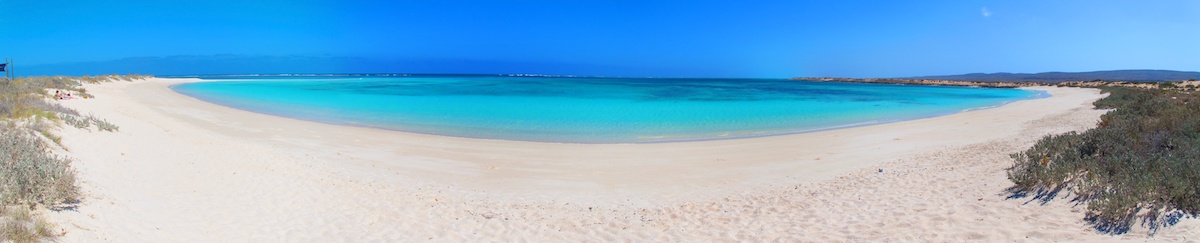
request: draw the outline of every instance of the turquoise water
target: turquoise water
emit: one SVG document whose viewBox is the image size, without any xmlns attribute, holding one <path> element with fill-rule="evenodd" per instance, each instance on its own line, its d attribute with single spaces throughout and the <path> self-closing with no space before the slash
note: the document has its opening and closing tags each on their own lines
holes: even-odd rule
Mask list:
<svg viewBox="0 0 1200 243">
<path fill-rule="evenodd" d="M 777 79 L 675 79 L 575 78 L 486 76 L 423 76 L 419 77 L 398 77 L 246 78 L 173 85 L 175 91 L 213 103 L 256 112 L 333 124 L 362 126 L 430 134 L 476 138 L 567 143 L 633 143 L 702 140 L 766 136 L 881 123 L 951 114 L 971 109 L 991 107 L 1018 100 L 1044 97 L 1044 93 L 1024 90 L 796 81 Z"/>
</svg>

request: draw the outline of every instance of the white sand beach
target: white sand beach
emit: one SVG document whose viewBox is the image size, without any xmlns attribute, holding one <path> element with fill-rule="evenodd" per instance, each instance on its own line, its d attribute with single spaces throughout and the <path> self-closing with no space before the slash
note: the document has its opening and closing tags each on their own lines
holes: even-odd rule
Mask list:
<svg viewBox="0 0 1200 243">
<path fill-rule="evenodd" d="M 1117 237 L 1096 233 L 1083 220 L 1085 207 L 1059 199 L 1043 205 L 1030 199 L 1006 199 L 1006 168 L 1012 164 L 1009 154 L 1028 148 L 1044 135 L 1092 128 L 1105 111 L 1092 109 L 1091 102 L 1104 96 L 1095 89 L 1036 87 L 1054 95 L 1050 98 L 1020 101 L 1000 107 L 926 119 L 800 134 L 745 139 L 649 144 L 558 144 L 459 138 L 325 124 L 259 114 L 211 104 L 169 90 L 169 85 L 198 81 L 193 79 L 155 79 L 85 86 L 97 98 L 66 100 L 61 104 L 107 120 L 121 127 L 117 133 L 62 128 L 62 142 L 79 174 L 84 198 L 77 208 L 48 214 L 65 231 L 64 242 L 385 241 L 572 241 L 926 241 L 945 242 L 976 241 L 1031 242 L 1068 241 L 1200 241 L 1200 222 L 1188 218 L 1148 239 L 1143 228 Z"/>
</svg>

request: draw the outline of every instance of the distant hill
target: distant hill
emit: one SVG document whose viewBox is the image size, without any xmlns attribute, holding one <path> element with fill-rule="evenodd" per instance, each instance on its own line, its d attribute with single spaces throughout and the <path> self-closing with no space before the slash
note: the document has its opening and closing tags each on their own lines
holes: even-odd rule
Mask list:
<svg viewBox="0 0 1200 243">
<path fill-rule="evenodd" d="M 926 79 L 994 82 L 1008 81 L 1011 82 L 1053 82 L 1076 81 L 1107 80 L 1105 81 L 1174 81 L 1194 79 L 1200 79 L 1200 72 L 1170 71 L 1172 70 L 1114 70 L 1112 71 L 1074 72 L 1049 72 L 1029 74 L 1025 73 L 976 73 L 957 75 L 909 77 L 905 79 Z"/>
</svg>

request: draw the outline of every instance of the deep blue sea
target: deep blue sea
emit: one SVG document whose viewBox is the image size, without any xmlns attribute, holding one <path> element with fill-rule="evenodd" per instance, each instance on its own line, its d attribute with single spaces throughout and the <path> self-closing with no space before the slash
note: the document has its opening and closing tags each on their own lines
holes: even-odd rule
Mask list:
<svg viewBox="0 0 1200 243">
<path fill-rule="evenodd" d="M 1019 100 L 1046 97 L 1046 93 L 1027 90 L 797 81 L 782 79 L 704 79 L 476 76 L 433 76 L 209 77 L 210 81 L 177 85 L 172 87 L 177 92 L 216 104 L 267 114 L 326 123 L 379 128 L 421 133 L 476 138 L 567 143 L 639 143 L 723 139 L 777 135 L 883 123 L 952 114 L 972 109 L 992 107 Z"/>
</svg>

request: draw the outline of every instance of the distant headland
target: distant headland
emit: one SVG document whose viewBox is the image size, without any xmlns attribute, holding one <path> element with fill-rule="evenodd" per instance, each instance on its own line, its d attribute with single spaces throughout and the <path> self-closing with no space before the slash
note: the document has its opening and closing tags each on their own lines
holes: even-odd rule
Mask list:
<svg viewBox="0 0 1200 243">
<path fill-rule="evenodd" d="M 1013 73 L 976 73 L 956 75 L 905 77 L 897 78 L 849 78 L 827 77 L 803 77 L 791 78 L 795 80 L 845 82 L 904 84 L 988 87 L 1005 88 L 1046 85 L 1055 85 L 1069 83 L 1082 86 L 1096 86 L 1102 84 L 1134 84 L 1156 82 L 1179 81 L 1194 81 L 1200 78 L 1200 72 L 1177 71 L 1167 70 L 1113 70 L 1109 71 L 1073 72 Z"/>
</svg>

